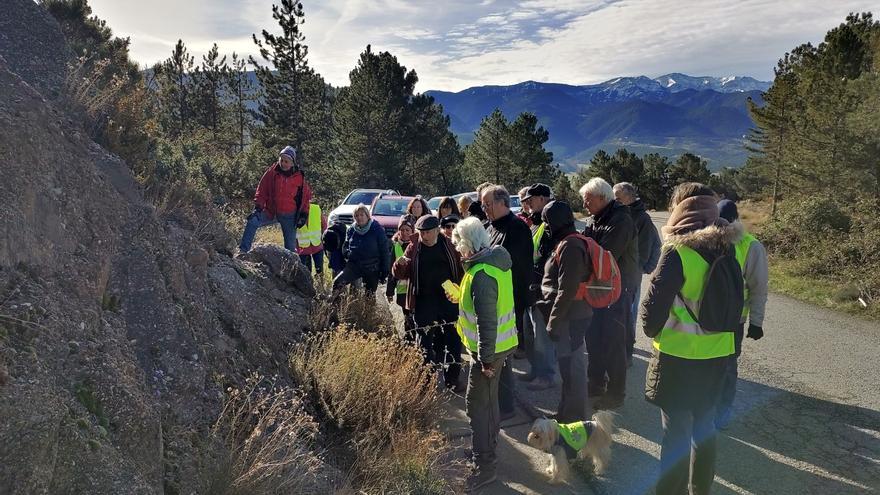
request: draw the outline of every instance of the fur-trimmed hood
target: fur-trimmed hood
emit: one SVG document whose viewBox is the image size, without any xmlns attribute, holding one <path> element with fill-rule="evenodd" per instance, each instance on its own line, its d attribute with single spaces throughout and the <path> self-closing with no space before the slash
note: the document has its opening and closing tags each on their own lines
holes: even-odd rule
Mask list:
<svg viewBox="0 0 880 495">
<path fill-rule="evenodd" d="M 665 243 L 674 246 L 672 247 L 686 246 L 696 250 L 716 251 L 723 251 L 731 244 L 737 243 L 744 236 L 744 226 L 738 221 L 727 223 L 724 219 L 719 219 L 715 224 L 704 228 L 681 234 L 673 235 L 666 234 Z"/>
</svg>

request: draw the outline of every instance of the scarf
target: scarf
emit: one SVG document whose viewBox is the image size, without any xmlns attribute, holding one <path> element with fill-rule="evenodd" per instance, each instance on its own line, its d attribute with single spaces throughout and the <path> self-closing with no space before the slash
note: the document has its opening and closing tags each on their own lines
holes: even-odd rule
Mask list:
<svg viewBox="0 0 880 495">
<path fill-rule="evenodd" d="M 665 236 L 682 234 L 705 228 L 713 225 L 726 226 L 727 222 L 719 217 L 716 198 L 712 196 L 702 195 L 687 198 L 675 206 L 666 225 L 660 229 Z"/>
<path fill-rule="evenodd" d="M 371 228 L 374 221 L 370 219 L 367 224 L 366 224 L 362 227 L 360 226 L 356 223 L 352 224 L 353 228 L 354 228 L 356 233 L 361 235 L 365 235 L 370 229 Z"/>
</svg>

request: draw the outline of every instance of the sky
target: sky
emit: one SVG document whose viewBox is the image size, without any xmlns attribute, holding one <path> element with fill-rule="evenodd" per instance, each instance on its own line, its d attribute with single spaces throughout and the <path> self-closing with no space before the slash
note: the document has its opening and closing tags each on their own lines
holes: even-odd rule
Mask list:
<svg viewBox="0 0 880 495">
<path fill-rule="evenodd" d="M 458 91 L 474 86 L 513 84 L 528 80 L 574 84 L 593 84 L 620 76 L 657 76 L 675 71 L 697 76 L 748 76 L 771 81 L 776 61 L 786 52 L 804 42 L 820 42 L 828 30 L 842 23 L 849 12 L 862 12 L 878 7 L 875 0 L 430 0 L 303 0 L 306 20 L 303 30 L 309 50 L 309 63 L 334 86 L 348 85 L 348 75 L 368 43 L 374 52 L 389 51 L 408 69 L 415 69 L 419 77 L 417 91 L 437 90 Z M 95 14 L 107 21 L 117 36 L 130 37 L 132 59 L 147 65 L 168 57 L 179 37 L 198 59 L 216 42 L 222 53 L 256 54 L 252 33 L 280 31 L 271 17 L 272 0 L 89 0 Z"/>
</svg>

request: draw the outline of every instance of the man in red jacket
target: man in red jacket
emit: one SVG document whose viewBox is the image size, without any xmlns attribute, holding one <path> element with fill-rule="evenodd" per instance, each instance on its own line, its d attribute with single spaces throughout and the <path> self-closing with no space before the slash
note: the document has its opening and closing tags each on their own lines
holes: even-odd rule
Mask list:
<svg viewBox="0 0 880 495">
<path fill-rule="evenodd" d="M 295 148 L 288 146 L 279 153 L 279 160 L 270 166 L 263 175 L 256 190 L 254 211 L 248 216 L 242 239 L 239 248 L 240 252 L 248 252 L 251 248 L 257 230 L 261 227 L 278 222 L 282 230 L 285 248 L 296 253 L 297 243 L 297 228 L 305 224 L 308 219 L 307 214 L 311 196 L 311 191 L 298 162 L 297 152 Z"/>
</svg>

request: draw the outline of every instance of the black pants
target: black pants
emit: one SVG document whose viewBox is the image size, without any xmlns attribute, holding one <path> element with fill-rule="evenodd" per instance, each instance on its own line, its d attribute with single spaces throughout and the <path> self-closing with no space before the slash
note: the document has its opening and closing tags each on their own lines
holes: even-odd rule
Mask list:
<svg viewBox="0 0 880 495">
<path fill-rule="evenodd" d="M 656 488 L 657 495 L 679 495 L 688 494 L 689 485 L 694 495 L 703 495 L 708 494 L 714 479 L 716 458 L 715 407 L 725 368 L 726 361 L 718 367 L 708 362 L 703 363 L 697 362 L 689 374 L 672 377 L 685 394 L 678 400 L 667 400 L 661 407 L 661 418 L 663 430 L 660 461 L 661 473 Z"/>
<path fill-rule="evenodd" d="M 594 394 L 601 394 L 607 388 L 606 394 L 619 397 L 625 396 L 627 365 L 626 343 L 627 337 L 627 324 L 632 305 L 633 292 L 624 287 L 619 300 L 608 308 L 594 309 L 592 321 L 586 334 L 585 339 L 588 355 L 588 375 L 590 392 Z"/>
<path fill-rule="evenodd" d="M 420 340 L 426 362 L 442 368 L 446 387 L 453 387 L 458 383 L 461 367 L 462 342 L 455 329 L 456 314 L 446 308 L 438 308 L 438 311 L 419 311 L 419 302 L 417 299 L 414 317 L 417 334 Z"/>
<path fill-rule="evenodd" d="M 499 397 L 499 407 L 502 414 L 509 414 L 515 412 L 515 382 L 512 369 L 512 355 L 505 360 L 500 373 L 498 399 Z M 516 325 L 518 335 L 523 335 L 524 326 L 525 310 L 516 312 Z"/>
<path fill-rule="evenodd" d="M 312 259 L 314 259 L 314 269 L 316 274 L 323 274 L 324 255 L 323 251 L 319 251 L 311 255 L 299 255 L 299 257 L 304 266 L 311 272 L 313 266 Z"/>
<path fill-rule="evenodd" d="M 375 294 L 378 285 L 379 275 L 377 270 L 367 271 L 355 262 L 348 262 L 340 274 L 334 279 L 333 286 L 334 291 L 350 284 L 359 279 L 362 279 L 365 290 L 368 294 Z"/>
</svg>

